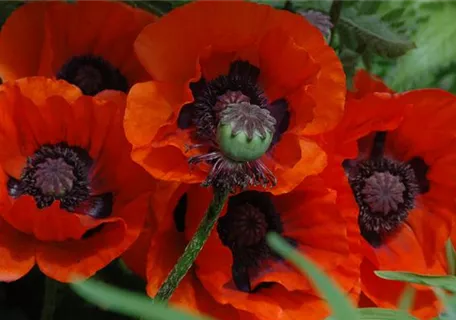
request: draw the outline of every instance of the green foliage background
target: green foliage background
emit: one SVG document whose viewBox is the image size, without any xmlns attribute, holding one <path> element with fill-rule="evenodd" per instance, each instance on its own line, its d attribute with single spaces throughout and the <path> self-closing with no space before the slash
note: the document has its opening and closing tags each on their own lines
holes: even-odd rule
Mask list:
<svg viewBox="0 0 456 320">
<path fill-rule="evenodd" d="M 397 0 L 395 1 L 343 1 L 341 16 L 337 31 L 335 46 L 343 62 L 348 76 L 352 76 L 356 68 L 364 68 L 384 79 L 388 86 L 397 91 L 404 91 L 418 88 L 433 87 L 440 88 L 456 93 L 456 46 L 454 42 L 456 35 L 456 26 L 454 22 L 456 15 L 456 2 L 450 1 L 435 1 Z M 317 8 L 325 12 L 329 12 L 332 1 L 297 1 L 293 3 L 299 10 Z"/>
</svg>

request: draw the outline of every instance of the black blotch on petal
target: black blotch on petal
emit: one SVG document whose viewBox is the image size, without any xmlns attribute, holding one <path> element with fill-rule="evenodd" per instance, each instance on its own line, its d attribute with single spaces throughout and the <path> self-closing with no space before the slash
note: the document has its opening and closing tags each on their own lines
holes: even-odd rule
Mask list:
<svg viewBox="0 0 456 320">
<path fill-rule="evenodd" d="M 385 143 L 386 142 L 387 132 L 385 131 L 380 131 L 375 134 L 373 143 L 370 155 L 371 160 L 383 158 Z"/>
<path fill-rule="evenodd" d="M 193 122 L 193 121 L 194 106 L 192 102 L 191 104 L 188 104 L 184 105 L 180 111 L 177 122 L 179 128 L 182 129 L 187 129 L 192 126 Z"/>
<path fill-rule="evenodd" d="M 268 109 L 270 113 L 276 120 L 276 129 L 272 140 L 271 147 L 279 141 L 282 134 L 287 131 L 290 121 L 290 113 L 288 109 L 288 102 L 284 99 L 279 99 L 270 104 Z"/>
<path fill-rule="evenodd" d="M 252 291 L 249 274 L 248 272 L 248 268 L 241 263 L 236 262 L 240 259 L 233 258 L 232 273 L 232 278 L 235 285 L 238 290 L 248 293 Z"/>
<path fill-rule="evenodd" d="M 381 236 L 379 233 L 372 231 L 368 231 L 362 228 L 361 224 L 360 226 L 360 230 L 361 234 L 366 241 L 374 248 L 378 248 L 382 245 L 383 241 Z"/>
<path fill-rule="evenodd" d="M 414 172 L 419 186 L 420 192 L 422 194 L 427 193 L 430 189 L 430 183 L 426 176 L 429 169 L 429 167 L 424 161 L 421 157 L 415 157 L 410 160 L 409 160 L 408 164 L 410 165 Z"/>
<path fill-rule="evenodd" d="M 193 102 L 188 104 L 184 105 L 180 111 L 177 122 L 180 129 L 187 129 L 192 126 L 194 117 L 195 108 Z M 196 97 L 202 94 L 202 93 L 206 87 L 206 82 L 204 78 L 200 78 L 197 82 L 193 82 L 189 84 L 190 89 L 192 92 L 193 97 Z"/>
<path fill-rule="evenodd" d="M 256 67 L 251 64 L 247 61 L 243 61 L 239 60 L 234 62 L 230 65 L 229 76 L 235 79 L 238 79 L 245 82 L 252 83 L 252 84 L 257 82 L 260 72 L 259 68 Z"/>
<path fill-rule="evenodd" d="M 111 215 L 113 207 L 113 201 L 114 201 L 112 193 L 106 193 L 96 196 L 92 196 L 85 202 L 80 206 L 73 211 L 78 212 L 86 214 L 96 219 L 100 219 L 109 217 Z"/>
<path fill-rule="evenodd" d="M 103 229 L 105 224 L 104 223 L 99 225 L 98 226 L 88 230 L 82 235 L 81 239 L 87 239 L 99 233 Z"/>
<path fill-rule="evenodd" d="M 343 167 L 345 172 L 350 174 L 351 170 L 356 169 L 357 161 L 358 160 L 348 159 L 344 159 L 342 163 L 342 167 Z"/>
<path fill-rule="evenodd" d="M 174 217 L 174 221 L 176 229 L 179 232 L 184 232 L 185 230 L 185 220 L 186 212 L 187 208 L 188 198 L 187 194 L 184 194 L 179 200 L 175 208 L 173 213 Z"/>
<path fill-rule="evenodd" d="M 20 185 L 20 181 L 12 177 L 11 176 L 8 180 L 7 185 L 7 190 L 10 197 L 16 198 L 20 197 L 23 193 L 22 189 Z"/>
<path fill-rule="evenodd" d="M 200 78 L 199 80 L 195 82 L 191 82 L 189 85 L 190 90 L 192 91 L 192 95 L 195 97 L 203 93 L 207 85 L 207 83 L 205 79 L 204 78 Z"/>
<path fill-rule="evenodd" d="M 273 287 L 276 283 L 272 282 L 261 282 L 261 283 L 256 286 L 256 287 L 252 289 L 251 293 L 257 293 L 263 289 L 268 289 Z"/>
</svg>

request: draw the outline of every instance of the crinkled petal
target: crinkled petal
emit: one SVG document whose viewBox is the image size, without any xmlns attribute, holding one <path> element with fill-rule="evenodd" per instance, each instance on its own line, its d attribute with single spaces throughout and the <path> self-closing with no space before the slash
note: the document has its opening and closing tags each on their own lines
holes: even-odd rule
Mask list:
<svg viewBox="0 0 456 320">
<path fill-rule="evenodd" d="M 150 209 L 149 195 L 147 194 L 140 197 L 126 205 L 114 208 L 114 215 L 122 218 L 115 222 L 104 225 L 101 229 L 83 239 L 58 242 L 40 242 L 37 251 L 36 258 L 39 266 L 43 273 L 52 278 L 62 282 L 70 282 L 74 281 L 78 278 L 83 278 L 90 277 L 124 252 L 138 237 L 143 227 L 145 216 Z"/>
<path fill-rule="evenodd" d="M 17 280 L 29 272 L 35 264 L 35 251 L 36 243 L 33 238 L 15 229 L 6 222 L 0 218 L 0 281 L 8 282 Z"/>
</svg>

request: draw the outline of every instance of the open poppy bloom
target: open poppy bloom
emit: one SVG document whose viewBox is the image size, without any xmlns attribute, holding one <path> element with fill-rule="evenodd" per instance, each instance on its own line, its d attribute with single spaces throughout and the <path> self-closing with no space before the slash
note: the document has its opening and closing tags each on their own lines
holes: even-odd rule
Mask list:
<svg viewBox="0 0 456 320">
<path fill-rule="evenodd" d="M 0 128 L 0 142 L 2 146 L 0 156 L 0 281 L 13 281 L 25 275 L 36 263 L 47 276 L 63 282 L 69 282 L 75 277 L 89 277 L 116 258 L 134 242 L 140 233 L 149 205 L 148 190 L 154 186 L 154 181 L 141 167 L 131 161 L 129 155 L 131 148 L 125 137 L 122 125 L 126 97 L 121 92 L 107 91 L 96 97 L 83 96 L 79 89 L 65 82 L 39 77 L 34 77 L 6 83 L 0 88 Z"/>
<path fill-rule="evenodd" d="M 301 186 L 290 193 L 276 196 L 270 193 L 251 190 L 242 192 L 229 198 L 214 230 L 197 258 L 194 269 L 190 270 L 174 293 L 170 301 L 178 306 L 214 316 L 219 319 L 299 319 L 303 314 L 312 319 L 324 319 L 329 313 L 327 305 L 313 290 L 307 278 L 273 252 L 266 243 L 265 237 L 268 232 L 276 232 L 286 239 L 289 243 L 309 257 L 334 279 L 345 292 L 349 293 L 353 300 L 357 300 L 359 295 L 359 267 L 361 260 L 356 216 L 353 211 L 342 211 L 336 203 L 336 194 L 324 186 L 321 179 L 315 176 L 306 178 Z M 167 189 L 154 206 L 157 230 L 151 237 L 150 246 L 143 248 L 143 258 L 148 248 L 146 275 L 148 281 L 147 292 L 153 297 L 193 235 L 212 198 L 211 191 L 196 185 L 182 185 L 172 190 Z M 127 261 L 129 265 L 133 264 L 131 257 Z M 145 269 L 136 265 L 133 269 Z M 137 260 L 141 254 L 136 254 Z"/>
<path fill-rule="evenodd" d="M 153 15 L 120 2 L 106 1 L 79 1 L 75 3 L 60 1 L 33 1 L 19 7 L 6 21 L 2 28 L 0 36 L 0 76 L 4 82 L 30 76 L 45 76 L 65 80 L 77 86 L 87 95 L 94 95 L 106 89 L 118 90 L 125 92 L 135 83 L 149 79 L 147 74 L 137 60 L 133 48 L 133 43 L 142 28 L 156 19 Z"/>
<path fill-rule="evenodd" d="M 199 183 L 225 189 L 243 189 L 250 186 L 277 186 L 270 191 L 277 194 L 286 192 L 297 186 L 306 176 L 319 173 L 326 164 L 326 155 L 312 139 L 312 135 L 324 132 L 334 127 L 342 115 L 345 95 L 345 79 L 341 65 L 334 52 L 325 42 L 320 32 L 302 17 L 264 5 L 241 1 L 197 1 L 175 9 L 157 22 L 146 27 L 136 39 L 135 48 L 139 59 L 154 81 L 137 84 L 132 88 L 128 98 L 125 125 L 127 137 L 133 145 L 132 157 L 156 178 L 189 183 Z"/>
<path fill-rule="evenodd" d="M 361 84 L 372 92 L 359 90 L 355 95 L 348 94 L 345 117 L 326 141 L 335 156 L 332 160 L 344 167 L 348 177 L 345 192 L 353 194 L 359 214 L 358 221 L 361 233 L 365 240 L 363 249 L 365 256 L 361 269 L 362 291 L 375 303 L 383 307 L 395 307 L 404 284 L 382 280 L 374 275 L 373 270 L 397 270 L 428 274 L 446 274 L 445 270 L 437 258 L 449 236 L 452 224 L 451 211 L 454 207 L 454 195 L 456 191 L 456 144 L 453 129 L 456 118 L 456 97 L 442 90 L 419 90 L 398 94 L 384 91 L 385 87 L 364 75 L 362 80 L 372 82 Z M 437 312 L 432 303 L 436 299 L 430 290 L 419 288 L 422 292 L 417 297 L 415 312 L 425 318 Z"/>
</svg>

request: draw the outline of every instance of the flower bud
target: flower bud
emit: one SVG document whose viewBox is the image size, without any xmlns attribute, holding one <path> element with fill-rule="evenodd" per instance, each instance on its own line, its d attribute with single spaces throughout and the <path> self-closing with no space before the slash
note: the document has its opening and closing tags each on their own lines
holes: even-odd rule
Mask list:
<svg viewBox="0 0 456 320">
<path fill-rule="evenodd" d="M 217 138 L 220 148 L 224 155 L 232 160 L 240 162 L 250 161 L 258 159 L 267 151 L 271 143 L 273 135 L 268 130 L 263 138 L 258 132 L 254 133 L 251 139 L 246 132 L 242 131 L 235 133 L 233 132 L 233 128 L 231 124 L 222 124 L 218 126 L 217 133 Z"/>
<path fill-rule="evenodd" d="M 234 161 L 241 162 L 253 161 L 259 159 L 267 151 L 271 144 L 273 136 L 276 122 L 267 109 L 247 103 L 241 103 L 237 104 L 230 104 L 222 111 L 219 123 L 217 129 L 217 139 L 221 152 L 228 158 Z"/>
</svg>

